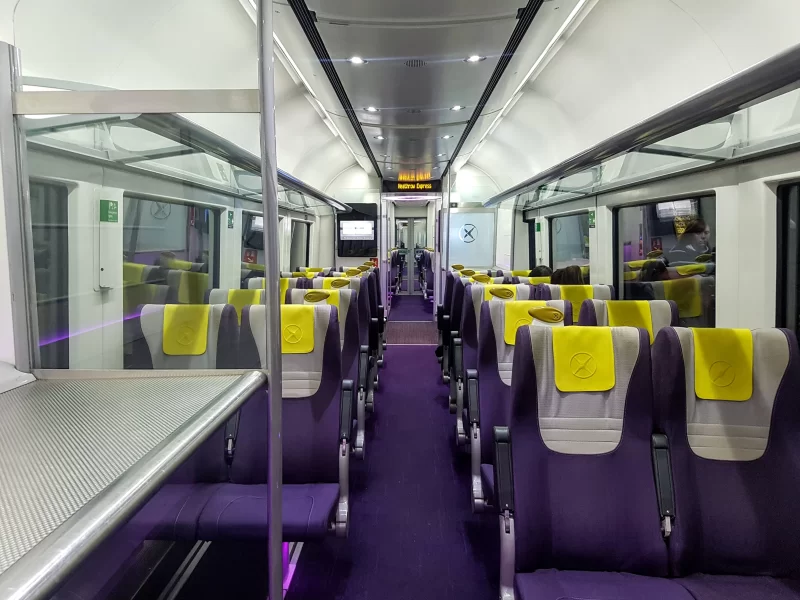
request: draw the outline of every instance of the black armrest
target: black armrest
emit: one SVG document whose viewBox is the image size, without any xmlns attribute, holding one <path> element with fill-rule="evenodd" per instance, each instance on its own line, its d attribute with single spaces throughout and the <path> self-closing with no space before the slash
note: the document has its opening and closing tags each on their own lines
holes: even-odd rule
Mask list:
<svg viewBox="0 0 800 600">
<path fill-rule="evenodd" d="M 445 313 L 442 317 L 442 325 L 440 329 L 442 333 L 442 342 L 445 347 L 449 345 L 451 332 L 450 327 L 450 315 Z"/>
<path fill-rule="evenodd" d="M 361 345 L 359 352 L 358 386 L 358 390 L 367 390 L 367 382 L 371 366 L 372 357 L 370 355 L 370 349 L 368 345 Z"/>
<path fill-rule="evenodd" d="M 234 457 L 239 424 L 240 412 L 238 411 L 226 421 L 224 433 L 224 451 L 225 461 L 228 466 L 231 466 Z"/>
<path fill-rule="evenodd" d="M 463 355 L 462 340 L 459 336 L 452 339 L 450 346 L 452 354 L 451 357 L 452 358 L 451 365 L 456 379 L 461 379 L 463 382 Z"/>
<path fill-rule="evenodd" d="M 671 471 L 671 463 L 668 438 L 664 433 L 654 433 L 651 437 L 651 448 L 654 473 L 663 536 L 666 538 L 670 536 L 675 515 L 675 505 L 673 481 Z"/>
<path fill-rule="evenodd" d="M 342 381 L 340 405 L 340 439 L 349 442 L 352 428 L 352 419 L 353 395 L 354 393 L 352 380 L 347 379 Z"/>
<path fill-rule="evenodd" d="M 504 516 L 505 520 L 506 533 L 510 533 L 510 518 L 514 512 L 514 494 L 511 437 L 508 427 L 495 426 L 494 431 L 494 439 L 495 459 L 494 470 L 496 502 L 500 514 Z"/>
<path fill-rule="evenodd" d="M 377 317 L 370 318 L 369 331 L 369 348 L 377 353 L 379 341 L 379 325 Z"/>
<path fill-rule="evenodd" d="M 379 329 L 378 330 L 380 334 L 383 334 L 385 329 L 385 311 L 383 305 L 378 305 L 378 325 Z"/>
<path fill-rule="evenodd" d="M 479 399 L 478 372 L 474 369 L 468 369 L 466 375 L 466 391 L 470 423 L 476 425 L 480 425 L 479 408 Z"/>
<path fill-rule="evenodd" d="M 440 331 L 444 331 L 443 326 L 444 322 L 443 320 L 445 313 L 444 306 L 440 303 L 437 307 L 437 327 Z"/>
</svg>

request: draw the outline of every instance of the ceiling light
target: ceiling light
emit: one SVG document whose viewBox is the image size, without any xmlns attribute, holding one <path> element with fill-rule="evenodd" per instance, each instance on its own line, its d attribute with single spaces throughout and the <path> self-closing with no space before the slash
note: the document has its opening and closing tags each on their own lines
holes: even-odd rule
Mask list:
<svg viewBox="0 0 800 600">
<path fill-rule="evenodd" d="M 381 154 L 382 157 L 387 158 L 391 155 L 385 154 Z"/>
<path fill-rule="evenodd" d="M 455 111 L 459 111 L 465 108 L 464 106 L 460 105 L 455 105 L 449 110 Z"/>
<path fill-rule="evenodd" d="M 452 137 L 452 135 L 446 135 L 442 136 L 442 139 L 447 140 L 447 139 L 451 139 Z"/>
<path fill-rule="evenodd" d="M 432 168 L 433 170 L 437 170 L 441 167 L 437 166 L 433 166 Z"/>
<path fill-rule="evenodd" d="M 387 170 L 391 170 L 394 168 L 391 166 L 387 166 L 387 168 L 386 166 Z"/>
<path fill-rule="evenodd" d="M 438 156 L 436 157 L 445 157 L 446 155 L 446 153 L 441 153 L 436 155 Z"/>
<path fill-rule="evenodd" d="M 347 61 L 354 65 L 362 65 L 367 63 L 369 61 L 367 61 L 362 58 L 358 56 L 355 56 L 348 58 Z"/>
<path fill-rule="evenodd" d="M 375 135 L 375 139 L 379 140 L 383 140 L 385 139 L 384 136 L 380 135 L 376 136 Z"/>
<path fill-rule="evenodd" d="M 484 56 L 476 55 L 472 55 L 464 59 L 465 62 L 472 63 L 476 63 L 484 60 L 487 58 Z"/>
<path fill-rule="evenodd" d="M 373 112 L 371 113 L 379 112 L 379 109 L 373 106 L 369 106 L 364 109 L 368 112 Z"/>
</svg>

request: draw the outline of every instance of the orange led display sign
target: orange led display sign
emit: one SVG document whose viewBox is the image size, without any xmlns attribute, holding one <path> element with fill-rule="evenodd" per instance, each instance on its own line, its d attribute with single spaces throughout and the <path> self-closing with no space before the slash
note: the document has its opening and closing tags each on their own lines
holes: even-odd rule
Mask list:
<svg viewBox="0 0 800 600">
<path fill-rule="evenodd" d="M 391 181 L 383 180 L 383 191 L 388 193 L 405 192 L 429 192 L 440 193 L 442 188 L 440 180 L 412 181 Z"/>
</svg>

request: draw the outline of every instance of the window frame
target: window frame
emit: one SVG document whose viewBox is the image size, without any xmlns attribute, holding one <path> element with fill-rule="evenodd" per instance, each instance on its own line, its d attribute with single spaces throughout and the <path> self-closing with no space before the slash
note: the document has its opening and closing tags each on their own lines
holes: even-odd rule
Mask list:
<svg viewBox="0 0 800 600">
<path fill-rule="evenodd" d="M 545 217 L 547 221 L 548 227 L 549 266 L 554 272 L 556 269 L 554 259 L 554 250 L 555 230 L 553 226 L 553 220 L 561 218 L 583 215 L 584 214 L 588 216 L 592 209 L 584 209 L 576 211 L 561 214 L 557 214 Z M 591 245 L 590 247 L 589 265 L 591 263 Z"/>
<path fill-rule="evenodd" d="M 789 212 L 793 201 L 797 203 L 800 210 L 800 181 L 780 182 L 776 190 L 776 292 L 775 315 L 775 327 L 790 329 L 796 333 L 800 327 L 800 318 L 796 319 L 795 327 L 791 327 L 786 316 L 789 305 L 789 294 L 792 287 L 788 285 L 789 265 L 788 257 L 789 245 L 787 224 L 789 220 Z M 797 288 L 797 281 L 800 276 L 800 234 L 799 232 L 795 251 L 798 260 L 794 275 L 795 280 L 795 291 Z M 795 293 L 795 311 L 797 311 L 799 294 Z"/>
</svg>

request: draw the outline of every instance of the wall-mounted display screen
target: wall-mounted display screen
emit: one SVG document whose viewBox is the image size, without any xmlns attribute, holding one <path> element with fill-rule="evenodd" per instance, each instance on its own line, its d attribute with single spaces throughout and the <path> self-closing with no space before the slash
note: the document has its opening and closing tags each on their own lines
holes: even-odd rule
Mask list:
<svg viewBox="0 0 800 600">
<path fill-rule="evenodd" d="M 342 241 L 375 241 L 375 223 L 372 221 L 339 221 L 339 239 Z"/>
</svg>

